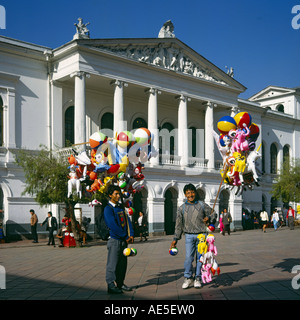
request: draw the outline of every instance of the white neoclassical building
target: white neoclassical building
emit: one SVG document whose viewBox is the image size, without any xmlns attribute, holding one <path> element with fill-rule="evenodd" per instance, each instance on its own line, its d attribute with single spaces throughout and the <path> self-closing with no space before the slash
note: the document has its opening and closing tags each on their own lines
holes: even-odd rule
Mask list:
<svg viewBox="0 0 300 320">
<path fill-rule="evenodd" d="M 225 72 L 175 37 L 173 25 L 169 20 L 161 30 L 157 38 L 111 39 L 91 39 L 84 23 L 79 21 L 73 40 L 55 49 L 0 36 L 0 135 L 0 177 L 2 217 L 6 233 L 12 235 L 29 233 L 30 208 L 35 209 L 41 222 L 49 209 L 61 220 L 62 209 L 60 205 L 53 205 L 48 208 L 40 208 L 31 197 L 22 195 L 25 180 L 23 172 L 14 162 L 14 152 L 19 149 L 37 150 L 41 144 L 53 148 L 58 147 L 67 155 L 70 150 L 69 145 L 88 141 L 90 135 L 98 130 L 112 133 L 146 126 L 155 134 L 154 145 L 160 154 L 148 162 L 144 171 L 146 177 L 144 191 L 135 198 L 137 208 L 147 212 L 150 233 L 173 233 L 177 207 L 184 201 L 183 187 L 187 183 L 194 183 L 201 198 L 218 211 L 227 207 L 233 216 L 232 228 L 241 228 L 242 209 L 258 211 L 264 207 L 270 213 L 271 207 L 283 205 L 273 200 L 269 192 L 285 155 L 291 158 L 300 158 L 300 88 L 293 89 L 269 86 L 246 101 L 238 96 L 247 89 L 229 73 Z M 222 187 L 216 200 L 221 179 L 220 171 L 222 160 L 214 141 L 212 130 L 217 131 L 217 122 L 223 115 L 234 115 L 238 110 L 249 112 L 260 129 L 258 144 L 262 143 L 262 159 L 258 161 L 262 173 L 260 185 L 238 196 Z M 94 223 L 99 208 L 81 204 L 82 215 L 90 217 Z"/>
</svg>

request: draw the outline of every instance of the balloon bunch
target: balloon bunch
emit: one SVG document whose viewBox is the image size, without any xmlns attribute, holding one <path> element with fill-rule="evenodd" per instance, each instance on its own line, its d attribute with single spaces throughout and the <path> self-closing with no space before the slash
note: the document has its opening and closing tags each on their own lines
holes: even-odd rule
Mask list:
<svg viewBox="0 0 300 320">
<path fill-rule="evenodd" d="M 259 135 L 259 128 L 256 124 L 252 122 L 252 118 L 250 114 L 246 112 L 239 112 L 233 117 L 229 116 L 225 116 L 220 119 L 217 124 L 217 128 L 221 134 L 217 134 L 214 130 L 213 132 L 216 143 L 223 160 L 223 167 L 221 170 L 221 175 L 226 185 L 232 189 L 236 187 L 237 188 L 236 195 L 240 195 L 247 188 L 243 187 L 246 186 L 252 191 L 254 184 L 258 185 L 259 178 L 257 173 L 256 160 L 262 156 L 259 152 L 260 145 L 256 151 L 256 142 Z"/>
<path fill-rule="evenodd" d="M 89 143 L 91 150 L 88 155 L 87 150 L 78 154 L 73 148 L 74 155 L 68 157 L 69 166 L 68 197 L 74 196 L 73 191 L 75 188 L 78 197 L 82 198 L 82 185 L 86 184 L 85 193 L 94 199 L 89 204 L 93 206 L 101 203 L 101 196 L 107 197 L 107 192 L 109 185 L 114 184 L 120 187 L 122 194 L 121 198 L 128 214 L 132 215 L 135 211 L 132 205 L 132 198 L 135 193 L 142 191 L 144 180 L 144 176 L 142 172 L 144 168 L 144 163 L 149 160 L 151 156 L 156 156 L 157 152 L 150 143 L 154 138 L 150 131 L 146 128 L 138 128 L 133 135 L 130 131 L 123 131 L 117 134 L 114 138 L 110 138 L 102 132 L 96 132 L 90 136 Z"/>
</svg>

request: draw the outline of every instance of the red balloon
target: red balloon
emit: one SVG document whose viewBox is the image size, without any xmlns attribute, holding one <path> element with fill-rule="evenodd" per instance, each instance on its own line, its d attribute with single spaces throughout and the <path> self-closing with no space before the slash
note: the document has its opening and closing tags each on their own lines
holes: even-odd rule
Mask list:
<svg viewBox="0 0 300 320">
<path fill-rule="evenodd" d="M 114 164 L 116 165 L 111 165 L 111 166 L 107 171 L 107 173 L 113 174 L 117 172 L 119 170 L 120 166 L 119 164 Z"/>
<path fill-rule="evenodd" d="M 254 123 L 253 122 L 249 128 L 250 132 L 250 136 L 252 140 L 256 141 L 257 137 L 258 139 L 259 133 L 260 131 L 258 126 Z"/>
</svg>

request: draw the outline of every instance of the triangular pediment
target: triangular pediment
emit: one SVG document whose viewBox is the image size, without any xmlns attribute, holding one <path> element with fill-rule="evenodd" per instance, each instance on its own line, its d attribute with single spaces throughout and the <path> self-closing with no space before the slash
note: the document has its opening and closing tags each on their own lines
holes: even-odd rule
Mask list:
<svg viewBox="0 0 300 320">
<path fill-rule="evenodd" d="M 280 87 L 274 86 L 270 86 L 268 87 L 249 98 L 250 101 L 256 101 L 260 100 L 273 98 L 278 97 L 283 95 L 295 93 L 295 90 L 287 88 Z"/>
<path fill-rule="evenodd" d="M 100 39 L 80 40 L 79 44 L 110 54 L 141 63 L 144 63 L 155 67 L 164 69 L 218 84 L 234 88 L 240 90 L 242 93 L 246 88 L 237 81 L 203 57 L 176 38 L 168 39 L 146 38 L 148 39 Z"/>
</svg>

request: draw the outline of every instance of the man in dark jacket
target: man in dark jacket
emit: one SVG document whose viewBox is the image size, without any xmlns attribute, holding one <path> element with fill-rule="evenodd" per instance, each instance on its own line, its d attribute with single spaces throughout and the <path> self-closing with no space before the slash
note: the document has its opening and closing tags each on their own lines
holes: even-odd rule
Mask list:
<svg viewBox="0 0 300 320">
<path fill-rule="evenodd" d="M 108 189 L 108 195 L 110 200 L 104 211 L 104 217 L 106 225 L 109 229 L 110 237 L 107 243 L 108 252 L 106 270 L 106 280 L 108 287 L 108 293 L 116 294 L 123 293 L 123 291 L 131 291 L 132 289 L 126 286 L 124 283 L 127 267 L 127 256 L 124 256 L 123 251 L 129 243 L 134 241 L 134 231 L 130 219 L 128 218 L 123 205 L 119 203 L 121 196 L 121 188 L 115 185 L 110 185 Z"/>
<path fill-rule="evenodd" d="M 53 234 L 56 229 L 57 231 L 57 222 L 56 218 L 52 216 L 52 212 L 49 211 L 48 213 L 48 217 L 45 219 L 41 225 L 42 226 L 47 223 L 47 225 L 46 230 L 49 231 L 49 236 L 48 245 L 52 244 L 55 247 L 54 235 Z"/>
</svg>

